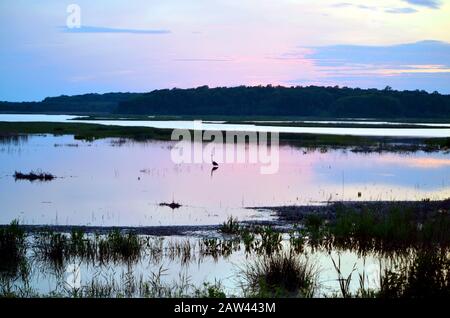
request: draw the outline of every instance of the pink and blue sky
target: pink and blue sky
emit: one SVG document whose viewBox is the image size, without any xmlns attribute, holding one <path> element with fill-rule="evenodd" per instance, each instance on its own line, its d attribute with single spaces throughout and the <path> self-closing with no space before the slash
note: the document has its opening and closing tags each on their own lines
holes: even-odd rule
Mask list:
<svg viewBox="0 0 450 318">
<path fill-rule="evenodd" d="M 145 92 L 160 88 L 210 86 L 265 85 L 333 85 L 369 88 L 383 88 L 388 85 L 396 89 L 421 89 L 450 94 L 450 0 L 370 0 L 366 1 L 340 0 L 84 0 L 1 0 L 0 5 L 0 100 L 15 101 L 41 100 L 47 96 L 68 95 L 92 92 L 101 93 L 115 91 Z M 81 29 L 66 28 L 67 6 L 74 3 L 81 7 Z"/>
</svg>

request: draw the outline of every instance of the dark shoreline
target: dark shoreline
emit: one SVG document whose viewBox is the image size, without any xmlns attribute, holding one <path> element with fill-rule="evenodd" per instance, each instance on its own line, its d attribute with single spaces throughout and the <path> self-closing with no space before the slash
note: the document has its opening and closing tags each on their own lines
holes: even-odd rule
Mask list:
<svg viewBox="0 0 450 318">
<path fill-rule="evenodd" d="M 311 149 L 346 149 L 356 152 L 406 152 L 423 151 L 427 152 L 442 151 L 450 151 L 450 138 L 383 137 L 367 136 L 339 135 L 296 133 L 279 133 L 279 139 L 280 145 L 286 145 L 298 147 L 303 147 Z M 93 141 L 97 139 L 112 138 L 122 138 L 140 142 L 155 141 L 170 141 L 173 129 L 164 129 L 145 127 L 128 127 L 90 123 L 70 123 L 34 122 L 0 122 L 0 140 L 10 140 L 24 136 L 36 134 L 51 134 L 56 136 L 69 135 L 73 135 L 75 140 L 89 141 Z M 235 132 L 237 136 L 246 132 Z"/>
<path fill-rule="evenodd" d="M 434 216 L 439 213 L 450 213 L 450 199 L 431 201 L 432 200 L 413 201 L 354 201 L 334 202 L 322 205 L 312 206 L 289 206 L 267 207 L 255 207 L 254 209 L 272 210 L 277 216 L 279 221 L 283 223 L 290 223 L 301 222 L 311 215 L 316 215 L 326 220 L 334 220 L 338 212 L 346 209 L 350 209 L 359 213 L 369 210 L 375 211 L 381 215 L 389 213 L 390 209 L 395 208 L 403 210 L 410 209 L 414 215 L 415 219 L 419 221 Z"/>
</svg>

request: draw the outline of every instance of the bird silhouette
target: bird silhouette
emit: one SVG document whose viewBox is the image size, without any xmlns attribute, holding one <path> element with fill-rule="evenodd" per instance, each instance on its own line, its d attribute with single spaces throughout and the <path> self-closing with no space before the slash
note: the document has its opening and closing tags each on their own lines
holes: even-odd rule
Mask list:
<svg viewBox="0 0 450 318">
<path fill-rule="evenodd" d="M 217 168 L 219 167 L 215 166 L 211 169 L 211 178 L 212 178 L 215 171 L 219 169 Z"/>
<path fill-rule="evenodd" d="M 218 167 L 219 166 L 218 163 L 213 160 L 213 155 L 211 155 L 211 158 L 212 164 L 214 167 Z"/>
</svg>

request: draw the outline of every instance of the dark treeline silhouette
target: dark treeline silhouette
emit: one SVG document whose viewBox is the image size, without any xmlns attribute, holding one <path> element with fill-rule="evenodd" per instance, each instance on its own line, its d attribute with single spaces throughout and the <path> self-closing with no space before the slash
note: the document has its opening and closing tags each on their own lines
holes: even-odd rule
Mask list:
<svg viewBox="0 0 450 318">
<path fill-rule="evenodd" d="M 41 102 L 29 103 L 0 103 L 0 111 L 15 112 L 101 113 L 108 113 L 138 115 L 204 115 L 237 116 L 291 116 L 306 117 L 341 118 L 345 117 L 364 118 L 450 118 L 450 95 L 442 95 L 438 93 L 429 93 L 420 90 L 410 91 L 396 91 L 387 86 L 384 90 L 370 89 L 308 86 L 304 87 L 261 86 L 253 87 L 244 86 L 228 88 L 210 88 L 206 86 L 189 89 L 162 89 L 143 94 L 129 93 L 92 94 L 47 98 Z"/>
<path fill-rule="evenodd" d="M 383 90 L 369 89 L 308 86 L 310 87 L 290 87 L 270 86 L 222 88 L 210 88 L 204 86 L 193 89 L 173 89 L 157 90 L 120 103 L 117 112 L 124 114 L 184 115 L 209 115 L 288 116 L 339 117 L 369 117 L 374 118 L 411 117 L 450 117 L 450 95 L 442 95 L 436 92 L 431 94 L 424 91 L 395 91 L 388 87 Z"/>
<path fill-rule="evenodd" d="M 0 111 L 14 113 L 12 112 L 23 113 L 44 113 L 48 112 L 57 113 L 112 113 L 117 109 L 119 102 L 138 96 L 140 94 L 134 93 L 108 93 L 104 94 L 88 94 L 71 96 L 47 97 L 42 102 L 0 102 Z"/>
</svg>

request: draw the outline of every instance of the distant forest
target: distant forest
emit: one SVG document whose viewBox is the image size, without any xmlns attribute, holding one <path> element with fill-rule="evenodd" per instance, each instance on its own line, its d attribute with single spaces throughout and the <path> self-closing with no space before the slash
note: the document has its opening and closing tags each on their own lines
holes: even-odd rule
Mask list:
<svg viewBox="0 0 450 318">
<path fill-rule="evenodd" d="M 119 103 L 141 95 L 136 93 L 107 93 L 105 94 L 89 94 L 70 96 L 48 97 L 40 102 L 0 102 L 0 112 L 17 113 L 44 113 L 81 114 L 85 113 L 98 114 L 112 113 L 117 110 Z"/>
<path fill-rule="evenodd" d="M 0 112 L 48 112 L 71 113 L 104 113 L 138 115 L 206 115 L 237 116 L 286 116 L 336 118 L 352 117 L 357 118 L 450 118 L 450 95 L 443 95 L 436 92 L 430 93 L 418 90 L 412 91 L 396 91 L 387 86 L 384 90 L 370 89 L 308 86 L 302 87 L 260 86 L 254 87 L 210 88 L 206 86 L 190 89 L 163 89 L 141 94 L 131 93 L 88 94 L 84 95 L 47 98 L 41 102 L 31 103 L 0 103 Z"/>
</svg>

